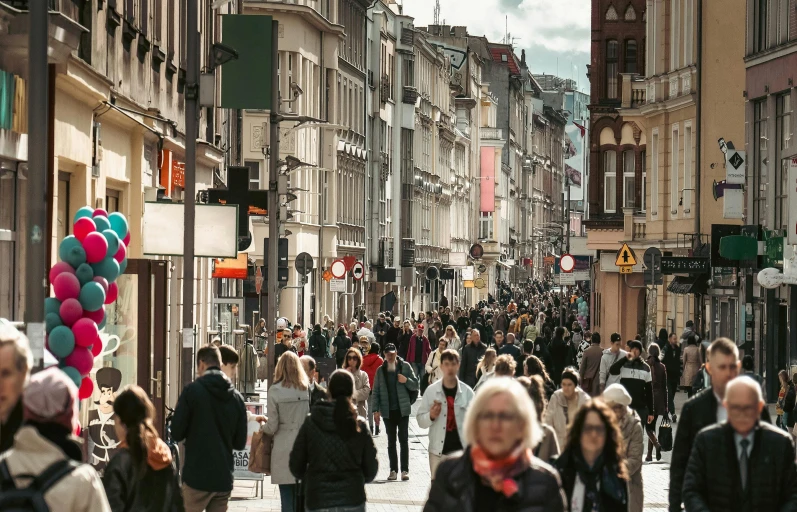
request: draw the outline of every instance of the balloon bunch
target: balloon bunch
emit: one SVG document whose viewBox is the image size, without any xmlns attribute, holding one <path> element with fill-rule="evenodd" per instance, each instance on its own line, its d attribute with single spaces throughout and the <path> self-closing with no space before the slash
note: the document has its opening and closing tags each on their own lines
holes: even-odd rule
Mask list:
<svg viewBox="0 0 797 512">
<path fill-rule="evenodd" d="M 78 210 L 73 220 L 73 233 L 62 240 L 59 247 L 60 261 L 51 267 L 49 277 L 55 296 L 45 299 L 46 348 L 58 359 L 60 368 L 78 385 L 80 400 L 92 395 L 94 384 L 88 376 L 94 364 L 94 360 L 102 351 L 102 342 L 98 333 L 106 324 L 105 305 L 113 303 L 118 295 L 117 277 L 124 272 L 127 266 L 127 247 L 130 241 L 128 221 L 121 213 L 109 213 L 102 209 L 95 209 L 87 206 Z"/>
<path fill-rule="evenodd" d="M 581 296 L 576 300 L 577 304 L 577 319 L 582 328 L 582 329 L 586 329 L 589 316 L 589 306 L 587 302 Z"/>
</svg>

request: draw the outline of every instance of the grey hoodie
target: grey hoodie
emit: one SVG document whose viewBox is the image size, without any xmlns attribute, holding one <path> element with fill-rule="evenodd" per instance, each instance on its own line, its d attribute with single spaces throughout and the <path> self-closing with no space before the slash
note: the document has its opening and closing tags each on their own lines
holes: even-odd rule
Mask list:
<svg viewBox="0 0 797 512">
<path fill-rule="evenodd" d="M 611 349 L 607 349 L 603 351 L 600 366 L 600 381 L 602 389 L 603 389 L 613 383 L 620 383 L 620 375 L 611 375 L 609 371 L 612 365 L 618 360 L 627 357 L 627 351 L 621 349 L 615 354 L 612 353 Z"/>
</svg>

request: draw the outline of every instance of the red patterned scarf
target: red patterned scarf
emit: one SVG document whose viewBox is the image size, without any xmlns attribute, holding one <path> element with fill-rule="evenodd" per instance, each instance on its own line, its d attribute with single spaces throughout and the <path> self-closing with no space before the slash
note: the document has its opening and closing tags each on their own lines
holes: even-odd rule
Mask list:
<svg viewBox="0 0 797 512">
<path fill-rule="evenodd" d="M 491 459 L 477 444 L 471 448 L 471 455 L 474 470 L 481 478 L 484 483 L 505 496 L 510 497 L 517 493 L 519 488 L 515 477 L 522 473 L 529 467 L 532 455 L 531 450 L 519 445 L 509 456 L 502 459 Z"/>
</svg>

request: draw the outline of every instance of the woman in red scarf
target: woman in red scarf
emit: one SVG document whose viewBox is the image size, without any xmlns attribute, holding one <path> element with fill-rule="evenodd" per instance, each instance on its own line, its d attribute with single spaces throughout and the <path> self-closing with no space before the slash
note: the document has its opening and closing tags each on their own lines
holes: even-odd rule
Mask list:
<svg viewBox="0 0 797 512">
<path fill-rule="evenodd" d="M 451 511 L 464 512 L 490 511 L 503 512 L 530 510 L 545 512 L 561 512 L 566 510 L 566 500 L 556 471 L 550 466 L 534 456 L 532 450 L 541 440 L 543 433 L 537 418 L 536 411 L 526 391 L 518 382 L 506 377 L 496 377 L 484 383 L 479 389 L 466 415 L 464 432 L 468 446 L 460 457 L 445 460 L 439 467 L 423 512 Z"/>
</svg>

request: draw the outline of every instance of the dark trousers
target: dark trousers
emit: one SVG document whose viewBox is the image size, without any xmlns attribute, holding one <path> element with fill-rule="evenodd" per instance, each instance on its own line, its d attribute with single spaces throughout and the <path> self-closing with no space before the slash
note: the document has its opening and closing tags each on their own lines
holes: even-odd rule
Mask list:
<svg viewBox="0 0 797 512">
<path fill-rule="evenodd" d="M 674 401 L 674 397 L 679 387 L 679 379 L 668 379 L 668 409 L 671 416 L 676 413 Z"/>
<path fill-rule="evenodd" d="M 388 440 L 388 450 L 390 470 L 398 472 L 398 462 L 396 446 L 396 438 L 398 433 L 398 440 L 400 444 L 401 466 L 401 472 L 409 471 L 409 458 L 408 431 L 409 417 L 402 416 L 400 411 L 396 410 L 390 412 L 389 418 L 384 418 Z"/>
</svg>

